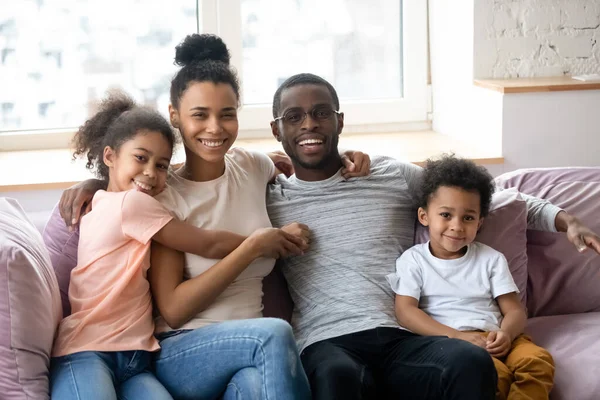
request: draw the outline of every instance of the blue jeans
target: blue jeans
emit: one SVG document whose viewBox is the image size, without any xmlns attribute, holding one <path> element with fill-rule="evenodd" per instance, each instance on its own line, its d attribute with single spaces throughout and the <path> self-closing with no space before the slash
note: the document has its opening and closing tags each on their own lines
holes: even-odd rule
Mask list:
<svg viewBox="0 0 600 400">
<path fill-rule="evenodd" d="M 142 351 L 103 352 L 85 351 L 51 359 L 50 379 L 51 393 L 51 399 L 64 400 L 76 399 L 81 400 L 108 400 L 115 399 L 130 400 L 135 399 L 162 400 L 173 399 L 167 391 L 150 371 L 152 357 L 150 352 Z"/>
<path fill-rule="evenodd" d="M 211 325 L 193 330 L 172 332 L 162 336 L 161 349 L 155 362 L 156 376 L 176 399 L 188 399 L 209 400 L 221 398 L 225 400 L 236 399 L 279 400 L 310 399 L 310 391 L 308 381 L 302 367 L 290 325 L 283 320 L 272 318 L 255 318 L 257 319 L 229 321 Z"/>
</svg>

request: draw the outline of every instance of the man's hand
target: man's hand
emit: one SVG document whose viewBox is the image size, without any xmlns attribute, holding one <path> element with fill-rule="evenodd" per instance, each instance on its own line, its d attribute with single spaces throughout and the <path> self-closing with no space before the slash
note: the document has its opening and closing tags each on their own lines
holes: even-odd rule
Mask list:
<svg viewBox="0 0 600 400">
<path fill-rule="evenodd" d="M 472 332 L 460 332 L 454 337 L 457 339 L 463 340 L 471 343 L 477 346 L 485 349 L 486 347 L 486 340 L 480 333 Z"/>
<path fill-rule="evenodd" d="M 600 254 L 600 236 L 587 227 L 578 219 L 570 215 L 564 211 L 562 211 L 557 214 L 555 223 L 558 231 L 565 232 L 569 241 L 576 247 L 579 252 L 584 252 L 588 247 Z"/>
<path fill-rule="evenodd" d="M 370 175 L 370 158 L 368 154 L 358 151 L 349 151 L 344 152 L 341 157 L 342 161 L 343 167 L 341 172 L 343 177 L 346 179 L 353 177 L 362 177 Z"/>
<path fill-rule="evenodd" d="M 508 333 L 501 330 L 489 332 L 486 342 L 486 349 L 490 355 L 494 357 L 499 358 L 506 356 L 510 350 L 512 341 Z"/>
<path fill-rule="evenodd" d="M 91 179 L 79 183 L 64 191 L 59 202 L 59 211 L 67 226 L 71 230 L 78 224 L 82 216 L 91 211 L 92 200 L 95 193 L 99 190 L 107 188 L 107 182 L 95 179 Z"/>
</svg>

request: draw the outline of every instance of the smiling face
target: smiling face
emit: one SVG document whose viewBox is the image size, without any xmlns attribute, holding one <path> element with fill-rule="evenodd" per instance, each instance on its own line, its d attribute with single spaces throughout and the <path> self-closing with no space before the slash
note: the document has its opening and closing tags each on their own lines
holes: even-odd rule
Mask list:
<svg viewBox="0 0 600 400">
<path fill-rule="evenodd" d="M 161 132 L 141 130 L 132 138 L 123 143 L 117 150 L 107 146 L 104 150 L 103 159 L 109 170 L 109 178 L 108 191 L 116 192 L 125 191 L 133 189 L 154 196 L 163 191 L 166 185 L 167 174 L 173 148 Z"/>
<path fill-rule="evenodd" d="M 285 117 L 271 123 L 273 135 L 281 142 L 284 149 L 292 161 L 297 174 L 305 170 L 324 170 L 330 168 L 339 169 L 340 161 L 338 150 L 338 139 L 343 127 L 343 115 L 330 111 L 336 109 L 331 95 L 326 86 L 313 84 L 300 84 L 286 89 L 281 93 L 280 110 L 280 117 Z M 293 118 L 288 118 L 292 114 L 305 120 L 295 124 Z M 327 114 L 328 118 L 321 118 Z"/>
<path fill-rule="evenodd" d="M 419 207 L 418 214 L 419 221 L 424 225 L 429 227 L 430 241 L 430 250 L 435 257 L 443 259 L 452 259 L 461 257 L 465 252 L 467 244 L 472 243 L 483 220 L 481 216 L 481 205 L 480 194 L 476 191 L 467 191 L 457 187 L 441 186 L 430 196 L 426 209 Z"/>
<path fill-rule="evenodd" d="M 225 155 L 236 139 L 238 134 L 238 128 L 237 109 L 238 101 L 232 86 L 226 83 L 216 83 L 204 81 L 191 83 L 182 95 L 177 109 L 169 107 L 171 123 L 180 130 L 186 150 L 206 162 L 213 163 L 223 163 Z"/>
</svg>

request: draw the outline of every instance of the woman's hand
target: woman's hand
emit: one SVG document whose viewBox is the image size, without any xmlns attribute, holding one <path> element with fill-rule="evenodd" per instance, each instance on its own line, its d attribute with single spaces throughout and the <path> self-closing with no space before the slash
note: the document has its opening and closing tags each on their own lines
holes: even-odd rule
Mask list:
<svg viewBox="0 0 600 400">
<path fill-rule="evenodd" d="M 289 157 L 282 151 L 274 151 L 267 154 L 272 161 L 275 166 L 276 170 L 276 175 L 283 173 L 287 178 L 294 174 L 294 169 L 291 161 Z"/>
<path fill-rule="evenodd" d="M 296 236 L 288 233 L 281 229 L 275 228 L 264 228 L 256 230 L 241 244 L 249 246 L 253 253 L 253 257 L 257 258 L 262 257 L 278 259 L 288 257 L 291 255 L 302 255 L 305 244 L 302 238 Z"/>
<path fill-rule="evenodd" d="M 353 151 L 349 150 L 344 152 L 341 156 L 342 161 L 343 165 L 342 171 L 342 176 L 346 179 L 353 177 L 362 177 L 370 175 L 370 158 L 368 154 L 358 151 Z"/>
<path fill-rule="evenodd" d="M 88 179 L 90 180 L 83 181 L 64 191 L 59 202 L 59 211 L 61 216 L 71 231 L 79 222 L 82 216 L 91 211 L 92 200 L 95 193 L 99 190 L 107 188 L 107 182 L 95 179 Z"/>
</svg>

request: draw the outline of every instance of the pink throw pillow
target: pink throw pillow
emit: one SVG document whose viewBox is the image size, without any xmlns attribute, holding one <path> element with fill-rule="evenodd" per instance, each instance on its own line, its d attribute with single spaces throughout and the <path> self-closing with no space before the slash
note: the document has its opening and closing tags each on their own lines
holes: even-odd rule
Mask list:
<svg viewBox="0 0 600 400">
<path fill-rule="evenodd" d="M 48 370 L 55 331 L 61 317 L 61 310 L 58 284 L 50 263 L 50 259 L 39 232 L 15 199 L 0 198 L 0 392 L 2 399 L 20 400 L 31 399 L 49 399 Z"/>
</svg>

